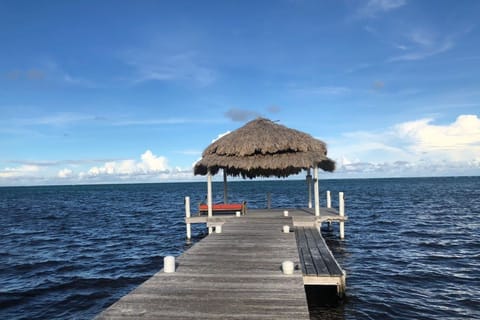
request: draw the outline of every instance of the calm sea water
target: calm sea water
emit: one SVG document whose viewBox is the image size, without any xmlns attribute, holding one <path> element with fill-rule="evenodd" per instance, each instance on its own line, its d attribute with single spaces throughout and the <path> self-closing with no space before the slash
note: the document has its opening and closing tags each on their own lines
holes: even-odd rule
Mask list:
<svg viewBox="0 0 480 320">
<path fill-rule="evenodd" d="M 164 255 L 179 255 L 186 249 L 184 219 L 184 196 L 191 196 L 193 208 L 205 197 L 206 183 L 172 183 L 163 184 L 0 188 L 0 319 L 90 319 L 162 268 Z M 342 301 L 326 301 L 313 308 L 314 318 L 333 319 L 480 319 L 480 177 L 445 178 L 334 180 L 321 181 L 321 191 L 332 190 L 335 207 L 338 191 L 345 192 L 347 216 L 346 240 L 339 240 L 337 226 L 330 230 L 325 226 L 323 233 L 341 266 L 347 271 L 347 298 Z M 272 207 L 303 207 L 307 201 L 305 181 L 277 181 L 230 182 L 229 189 L 232 200 L 247 200 L 250 208 L 266 206 L 266 192 L 272 192 Z M 198 225 L 193 230 L 194 242 L 204 236 L 204 229 Z M 223 199 L 221 184 L 214 184 L 218 202 Z M 317 300 L 324 300 L 320 293 Z"/>
</svg>

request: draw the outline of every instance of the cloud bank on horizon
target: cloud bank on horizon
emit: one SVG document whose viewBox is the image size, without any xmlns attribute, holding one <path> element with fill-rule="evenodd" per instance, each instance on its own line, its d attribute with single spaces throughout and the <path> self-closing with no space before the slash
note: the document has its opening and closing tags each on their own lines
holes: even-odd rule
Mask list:
<svg viewBox="0 0 480 320">
<path fill-rule="evenodd" d="M 459 115 L 455 122 L 445 125 L 437 125 L 433 123 L 435 119 L 422 119 L 398 124 L 382 132 L 358 132 L 346 133 L 343 138 L 339 139 L 330 152 L 342 154 L 337 160 L 337 164 L 341 173 L 354 176 L 358 174 L 382 177 L 434 176 L 451 175 L 476 175 L 480 168 L 480 119 L 475 115 Z"/>
<path fill-rule="evenodd" d="M 446 125 L 435 125 L 433 119 L 421 119 L 398 124 L 381 132 L 350 132 L 329 143 L 329 153 L 337 163 L 336 174 L 325 173 L 324 178 L 395 177 L 426 176 L 438 176 L 449 175 L 454 168 L 458 175 L 475 175 L 480 168 L 480 119 L 475 115 L 460 115 L 454 122 Z M 0 177 L 6 185 L 22 182 L 28 185 L 28 181 L 63 184 L 125 182 L 185 181 L 194 180 L 192 167 L 181 168 L 170 166 L 166 157 L 156 155 L 147 149 L 138 159 L 127 159 L 103 162 L 86 170 L 75 170 L 76 164 L 58 170 L 55 177 L 49 176 L 50 166 L 43 164 L 25 164 L 15 167 L 8 167 L 0 171 Z M 58 167 L 56 163 L 51 167 Z"/>
<path fill-rule="evenodd" d="M 183 3 L 142 3 L 104 1 L 100 4 L 88 0 L 81 3 L 53 4 L 12 2 L 0 5 L 0 27 L 10 31 L 1 34 L 5 48 L 0 54 L 0 186 L 181 181 L 201 179 L 193 176 L 192 167 L 212 140 L 258 116 L 266 117 L 307 133 L 327 142 L 330 156 L 338 163 L 336 172 L 323 174 L 323 178 L 347 178 L 480 175 L 480 74 L 480 48 L 478 22 L 480 2 L 467 0 L 460 6 L 448 1 L 368 0 L 334 2 L 302 1 L 276 1 L 227 3 L 187 1 Z M 119 15 L 112 15 L 112 6 Z"/>
</svg>

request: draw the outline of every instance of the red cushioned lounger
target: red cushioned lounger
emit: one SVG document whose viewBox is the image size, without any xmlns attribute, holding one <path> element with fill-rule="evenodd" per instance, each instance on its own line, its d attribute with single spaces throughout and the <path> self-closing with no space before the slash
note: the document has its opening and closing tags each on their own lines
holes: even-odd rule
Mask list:
<svg viewBox="0 0 480 320">
<path fill-rule="evenodd" d="M 240 204 L 235 203 L 227 204 L 213 204 L 212 207 L 212 211 L 215 212 L 234 212 L 239 211 L 243 214 L 242 215 L 246 213 L 246 202 L 242 203 L 238 203 Z M 206 204 L 200 204 L 199 207 L 199 212 L 203 213 L 204 212 L 208 212 L 208 205 Z"/>
</svg>

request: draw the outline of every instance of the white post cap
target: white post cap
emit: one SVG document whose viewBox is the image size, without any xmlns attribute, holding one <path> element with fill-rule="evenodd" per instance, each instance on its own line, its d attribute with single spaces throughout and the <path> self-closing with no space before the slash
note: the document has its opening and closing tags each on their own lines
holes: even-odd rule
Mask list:
<svg viewBox="0 0 480 320">
<path fill-rule="evenodd" d="M 294 270 L 294 263 L 291 261 L 283 261 L 282 264 L 282 268 L 283 274 L 289 275 L 293 274 Z"/>
<path fill-rule="evenodd" d="M 175 257 L 173 256 L 165 256 L 164 259 L 164 272 L 167 273 L 174 273 L 175 271 Z"/>
</svg>

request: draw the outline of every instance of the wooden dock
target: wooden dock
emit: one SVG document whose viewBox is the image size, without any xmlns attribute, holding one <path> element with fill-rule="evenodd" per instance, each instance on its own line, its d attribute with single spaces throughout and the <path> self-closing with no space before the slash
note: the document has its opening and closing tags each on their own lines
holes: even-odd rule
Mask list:
<svg viewBox="0 0 480 320">
<path fill-rule="evenodd" d="M 334 209 L 322 209 L 323 215 L 315 218 L 308 209 L 289 210 L 289 216 L 285 218 L 283 210 L 249 210 L 246 216 L 188 217 L 186 223 L 206 223 L 214 232 L 197 243 L 177 258 L 177 267 L 174 273 L 159 272 L 97 316 L 97 319 L 230 319 L 310 319 L 304 285 L 325 284 L 334 285 L 344 291 L 344 275 L 317 229 L 319 223 L 326 221 L 345 221 L 346 217 L 339 218 Z M 281 266 L 283 261 L 292 261 L 297 267 L 291 276 L 282 273 Z M 292 232 L 284 233 L 282 228 L 287 224 Z"/>
</svg>

